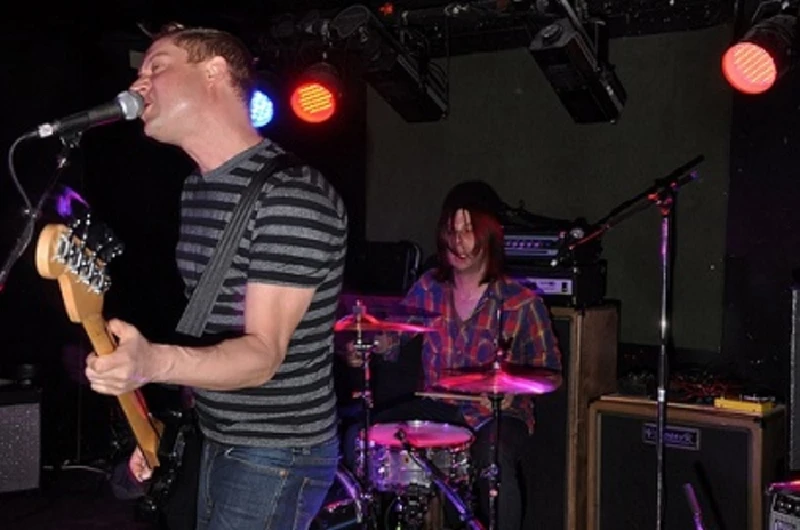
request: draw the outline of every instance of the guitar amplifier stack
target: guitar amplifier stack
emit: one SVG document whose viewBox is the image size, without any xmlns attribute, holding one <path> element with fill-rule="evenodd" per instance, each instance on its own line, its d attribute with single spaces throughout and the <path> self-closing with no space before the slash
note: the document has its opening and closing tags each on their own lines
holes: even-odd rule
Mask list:
<svg viewBox="0 0 800 530">
<path fill-rule="evenodd" d="M 604 259 L 597 262 L 583 265 L 529 266 L 517 266 L 509 268 L 508 272 L 509 276 L 528 288 L 540 294 L 551 306 L 570 307 L 582 307 L 597 306 L 603 304 L 606 292 L 606 274 L 607 265 Z"/>
<path fill-rule="evenodd" d="M 581 225 L 555 225 L 536 228 L 505 227 L 504 240 L 506 259 L 506 274 L 539 294 L 552 306 L 579 307 L 597 306 L 603 303 L 606 292 L 607 262 L 600 258 L 601 250 L 599 239 L 591 240 L 570 250 L 570 246 L 586 235 L 588 228 Z"/>
<path fill-rule="evenodd" d="M 692 486 L 704 528 L 732 530 L 764 530 L 768 511 L 765 496 L 768 488 L 781 474 L 785 464 L 785 408 L 781 405 L 763 413 L 716 408 L 711 405 L 668 403 L 664 436 L 665 454 L 664 480 L 666 507 L 663 524 L 664 530 L 683 530 L 696 527 L 694 523 L 695 510 L 683 491 L 687 484 Z M 645 529 L 656 527 L 656 481 L 657 405 L 654 400 L 618 395 L 605 395 L 590 405 L 588 414 L 587 517 L 585 528 L 589 530 Z M 778 506 L 768 530 L 800 530 L 796 523 L 800 505 L 800 487 L 774 499 L 773 506 Z"/>
</svg>

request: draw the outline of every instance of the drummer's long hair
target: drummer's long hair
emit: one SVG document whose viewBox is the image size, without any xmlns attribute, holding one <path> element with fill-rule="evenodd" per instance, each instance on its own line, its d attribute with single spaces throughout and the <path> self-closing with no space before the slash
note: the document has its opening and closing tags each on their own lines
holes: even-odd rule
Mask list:
<svg viewBox="0 0 800 530">
<path fill-rule="evenodd" d="M 455 214 L 460 208 L 469 211 L 475 242 L 473 253 L 477 254 L 484 250 L 487 260 L 486 269 L 482 282 L 487 283 L 499 278 L 503 274 L 504 260 L 504 235 L 503 228 L 497 216 L 482 209 L 466 207 L 444 208 L 439 219 L 437 234 L 438 260 L 435 277 L 438 281 L 448 282 L 453 280 L 453 269 L 448 259 L 448 252 L 450 248 L 451 232 Z"/>
</svg>

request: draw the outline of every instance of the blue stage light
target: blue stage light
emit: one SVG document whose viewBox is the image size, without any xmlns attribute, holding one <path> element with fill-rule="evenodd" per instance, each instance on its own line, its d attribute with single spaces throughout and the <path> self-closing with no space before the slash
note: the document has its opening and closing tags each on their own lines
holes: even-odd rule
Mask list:
<svg viewBox="0 0 800 530">
<path fill-rule="evenodd" d="M 256 89 L 252 95 L 250 101 L 250 119 L 254 127 L 260 128 L 265 126 L 271 122 L 274 116 L 274 106 L 272 101 L 268 95 L 260 90 Z"/>
</svg>

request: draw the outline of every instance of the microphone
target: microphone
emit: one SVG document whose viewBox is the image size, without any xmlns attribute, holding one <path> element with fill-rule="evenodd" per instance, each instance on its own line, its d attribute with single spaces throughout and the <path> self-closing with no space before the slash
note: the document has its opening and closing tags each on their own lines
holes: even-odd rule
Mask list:
<svg viewBox="0 0 800 530">
<path fill-rule="evenodd" d="M 57 134 L 61 136 L 78 133 L 93 127 L 100 126 L 123 120 L 133 120 L 141 116 L 144 108 L 144 101 L 141 95 L 132 91 L 122 91 L 113 101 L 99 105 L 86 111 L 78 112 L 56 121 L 39 125 L 36 129 L 26 134 L 24 138 L 46 138 Z"/>
</svg>

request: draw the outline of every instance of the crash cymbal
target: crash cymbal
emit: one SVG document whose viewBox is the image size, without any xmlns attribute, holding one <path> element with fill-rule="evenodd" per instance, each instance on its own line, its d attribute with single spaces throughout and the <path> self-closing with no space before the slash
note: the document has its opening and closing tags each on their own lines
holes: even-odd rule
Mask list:
<svg viewBox="0 0 800 530">
<path fill-rule="evenodd" d="M 334 331 L 339 332 L 350 331 L 373 332 L 418 333 L 434 332 L 433 328 L 412 324 L 397 322 L 382 321 L 366 313 L 359 316 L 349 315 L 337 321 L 334 327 Z"/>
<path fill-rule="evenodd" d="M 562 379 L 560 372 L 543 368 L 537 368 L 505 362 L 495 365 L 494 363 L 481 366 L 447 370 L 436 385 L 448 391 L 470 394 L 530 394 L 535 395 L 548 393 L 554 391 L 561 385 Z"/>
</svg>

